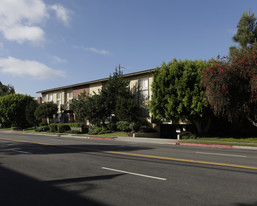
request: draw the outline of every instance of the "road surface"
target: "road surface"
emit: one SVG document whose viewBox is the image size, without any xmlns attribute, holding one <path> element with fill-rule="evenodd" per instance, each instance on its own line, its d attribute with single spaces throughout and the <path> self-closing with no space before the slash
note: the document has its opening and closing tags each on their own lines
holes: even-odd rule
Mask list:
<svg viewBox="0 0 257 206">
<path fill-rule="evenodd" d="M 209 148 L 203 148 L 183 146 L 124 142 L 50 136 L 0 133 L 0 186 L 1 205 L 49 205 L 97 205 L 101 206 L 108 205 L 136 206 L 187 205 L 214 205 L 253 206 L 257 205 L 257 151 Z"/>
</svg>

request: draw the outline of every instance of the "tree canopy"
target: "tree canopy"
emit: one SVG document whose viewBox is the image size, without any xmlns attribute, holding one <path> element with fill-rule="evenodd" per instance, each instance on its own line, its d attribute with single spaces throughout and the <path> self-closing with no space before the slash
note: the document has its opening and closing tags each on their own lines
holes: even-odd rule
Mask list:
<svg viewBox="0 0 257 206">
<path fill-rule="evenodd" d="M 9 85 L 3 85 L 0 81 L 0 96 L 5 96 L 6 95 L 15 93 L 15 91 L 13 87 Z"/>
<path fill-rule="evenodd" d="M 56 104 L 52 102 L 47 102 L 40 104 L 36 109 L 34 113 L 35 116 L 37 120 L 41 121 L 43 118 L 47 118 L 49 124 L 49 120 L 53 118 L 53 115 L 57 113 L 58 109 L 58 108 L 57 104 Z"/>
<path fill-rule="evenodd" d="M 167 119 L 175 121 L 181 121 L 190 120 L 197 128 L 199 133 L 203 133 L 204 131 L 206 120 L 205 118 L 210 111 L 209 108 L 208 103 L 205 97 L 205 93 L 202 87 L 201 78 L 200 74 L 202 70 L 206 65 L 206 62 L 200 60 L 196 61 L 184 60 L 185 61 L 175 59 L 167 64 L 163 63 L 161 67 L 156 69 L 152 86 L 153 93 L 153 97 L 150 103 L 150 109 L 155 119 Z"/>
<path fill-rule="evenodd" d="M 233 56 L 215 60 L 210 60 L 210 66 L 206 68 L 203 72 L 203 77 L 204 85 L 206 88 L 206 94 L 208 101 L 213 109 L 216 115 L 227 117 L 231 121 L 241 121 L 239 120 L 246 116 L 249 121 L 257 126 L 256 122 L 257 118 L 257 44 L 255 43 L 249 48 L 242 49 L 234 52 Z"/>
<path fill-rule="evenodd" d="M 237 28 L 237 32 L 233 37 L 233 41 L 239 44 L 239 49 L 245 49 L 252 45 L 257 39 L 257 25 L 256 21 L 257 19 L 254 14 L 255 13 L 248 12 L 244 12 L 241 17 L 238 23 Z M 233 54 L 234 51 L 238 50 L 238 48 L 234 46 L 230 47 L 230 54 Z"/>
<path fill-rule="evenodd" d="M 73 101 L 73 108 L 77 118 L 89 120 L 92 124 L 100 125 L 98 124 L 104 124 L 106 118 L 114 115 L 117 120 L 123 120 L 134 121 L 138 114 L 138 103 L 134 95 L 131 91 L 129 87 L 129 81 L 125 80 L 121 71 L 116 69 L 112 76 L 110 76 L 107 82 L 99 92 L 98 94 L 93 94 L 92 96 L 88 96 L 84 93 L 79 95 L 78 99 Z"/>
<path fill-rule="evenodd" d="M 0 114 L 1 122 L 5 125 L 12 125 L 12 126 L 24 128 L 29 125 L 29 123 L 26 118 L 26 107 L 29 103 L 34 101 L 32 97 L 26 95 L 18 94 L 11 94 L 4 96 L 0 97 Z"/>
</svg>

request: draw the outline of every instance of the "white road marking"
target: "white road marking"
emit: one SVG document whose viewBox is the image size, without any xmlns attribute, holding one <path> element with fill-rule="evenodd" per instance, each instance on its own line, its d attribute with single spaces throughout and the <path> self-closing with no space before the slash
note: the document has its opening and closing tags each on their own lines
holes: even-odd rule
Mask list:
<svg viewBox="0 0 257 206">
<path fill-rule="evenodd" d="M 20 153 L 25 154 L 29 154 L 29 152 L 18 150 L 20 149 L 7 149 L 7 151 L 11 151 Z"/>
<path fill-rule="evenodd" d="M 132 175 L 144 177 L 149 178 L 160 180 L 163 180 L 164 181 L 168 179 L 164 178 L 152 176 L 142 174 L 130 172 L 121 170 L 114 169 L 110 168 L 102 167 L 102 169 L 107 170 L 118 172 Z"/>
<path fill-rule="evenodd" d="M 248 156 L 239 155 L 225 154 L 215 153 L 211 153 L 199 152 L 195 152 L 198 154 L 203 154 L 212 155 L 223 156 L 238 157 L 246 158 Z"/>
</svg>

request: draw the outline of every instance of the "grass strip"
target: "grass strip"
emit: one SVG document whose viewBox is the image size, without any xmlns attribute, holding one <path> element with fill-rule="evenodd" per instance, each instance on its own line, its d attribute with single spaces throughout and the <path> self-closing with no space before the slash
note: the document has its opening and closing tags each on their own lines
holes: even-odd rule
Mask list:
<svg viewBox="0 0 257 206">
<path fill-rule="evenodd" d="M 243 146 L 253 146 L 257 147 L 257 143 L 251 142 L 237 142 L 221 141 L 223 140 L 219 141 L 215 141 L 203 140 L 181 140 L 178 142 L 184 143 L 188 143 L 203 144 L 211 144 L 224 145 L 228 145 Z"/>
</svg>

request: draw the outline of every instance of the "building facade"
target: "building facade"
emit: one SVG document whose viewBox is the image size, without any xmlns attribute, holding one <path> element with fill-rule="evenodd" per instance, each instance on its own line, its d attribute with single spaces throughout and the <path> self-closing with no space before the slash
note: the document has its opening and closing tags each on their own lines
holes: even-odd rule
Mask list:
<svg viewBox="0 0 257 206">
<path fill-rule="evenodd" d="M 55 88 L 39 91 L 36 93 L 41 93 L 42 97 L 42 103 L 47 102 L 55 102 L 58 106 L 58 115 L 55 119 L 61 122 L 70 122 L 74 121 L 74 115 L 72 109 L 72 100 L 77 98 L 80 94 L 84 92 L 88 95 L 93 95 L 99 93 L 104 84 L 106 84 L 109 78 L 102 79 L 76 84 Z M 153 80 L 153 76 L 155 69 L 149 69 L 151 70 L 146 70 L 138 72 L 127 74 L 124 75 L 124 78 L 129 81 L 130 89 L 135 89 L 138 93 L 138 98 L 140 105 L 140 117 L 146 118 L 151 123 L 151 116 L 148 110 L 149 101 L 151 100 L 152 96 L 152 92 L 151 87 Z"/>
</svg>

